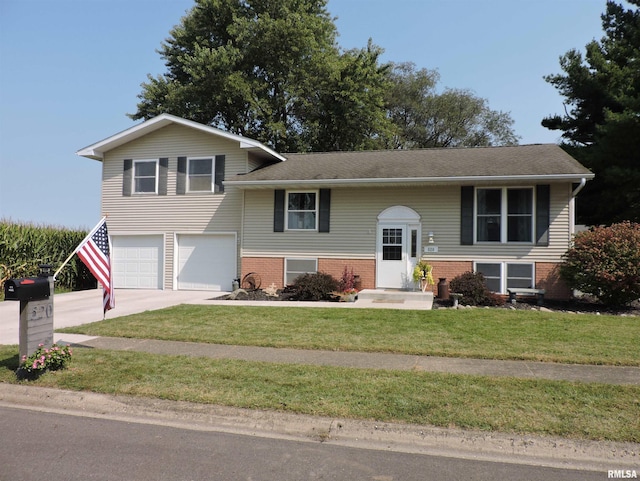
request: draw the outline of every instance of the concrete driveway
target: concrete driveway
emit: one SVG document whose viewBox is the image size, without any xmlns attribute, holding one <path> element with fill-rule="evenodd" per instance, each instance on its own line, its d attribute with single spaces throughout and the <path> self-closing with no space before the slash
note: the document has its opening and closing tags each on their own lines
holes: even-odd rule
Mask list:
<svg viewBox="0 0 640 481">
<path fill-rule="evenodd" d="M 196 291 L 141 290 L 136 289 L 115 289 L 115 295 L 116 305 L 115 309 L 108 311 L 106 317 L 108 319 L 185 303 L 194 304 L 200 304 L 211 303 L 211 299 L 225 294 L 224 292 Z M 54 300 L 54 329 L 74 326 L 103 320 L 102 305 L 102 289 L 74 292 L 55 295 Z M 0 344 L 19 344 L 19 301 L 5 301 L 0 303 Z"/>
</svg>

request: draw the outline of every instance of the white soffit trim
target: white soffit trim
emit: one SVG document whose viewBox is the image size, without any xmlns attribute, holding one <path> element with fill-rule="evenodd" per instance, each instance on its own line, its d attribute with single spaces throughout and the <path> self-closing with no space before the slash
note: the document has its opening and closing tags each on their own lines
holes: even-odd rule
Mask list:
<svg viewBox="0 0 640 481">
<path fill-rule="evenodd" d="M 181 125 L 230 140 L 235 141 L 239 143 L 240 148 L 263 153 L 284 162 L 286 158 L 263 144 L 257 141 L 237 135 L 209 126 L 168 114 L 162 114 L 84 148 L 76 152 L 77 155 L 101 161 L 104 157 L 104 153 L 173 123 Z"/>
</svg>

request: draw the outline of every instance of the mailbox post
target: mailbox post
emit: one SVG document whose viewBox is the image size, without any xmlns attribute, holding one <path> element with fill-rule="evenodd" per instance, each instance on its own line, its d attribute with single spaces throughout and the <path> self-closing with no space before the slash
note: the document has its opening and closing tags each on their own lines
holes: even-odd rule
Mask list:
<svg viewBox="0 0 640 481">
<path fill-rule="evenodd" d="M 16 300 L 20 302 L 19 349 L 19 357 L 28 356 L 37 350 L 39 344 L 53 345 L 53 306 L 54 280 L 51 271 L 51 266 L 44 264 L 40 265 L 41 273 L 36 277 L 31 277 L 15 279 L 10 279 L 5 282 L 5 300 Z"/>
</svg>

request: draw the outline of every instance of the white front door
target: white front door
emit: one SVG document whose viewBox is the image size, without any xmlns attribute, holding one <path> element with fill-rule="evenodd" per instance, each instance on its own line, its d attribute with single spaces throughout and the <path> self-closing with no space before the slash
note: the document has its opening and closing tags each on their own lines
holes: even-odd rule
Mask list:
<svg viewBox="0 0 640 481">
<path fill-rule="evenodd" d="M 388 288 L 401 288 L 406 286 L 407 262 L 407 251 L 406 247 L 407 239 L 407 230 L 405 225 L 385 225 L 381 224 L 378 228 L 379 249 L 378 253 L 377 272 L 377 287 Z"/>
<path fill-rule="evenodd" d="M 376 269 L 376 287 L 383 288 L 409 289 L 413 287 L 412 273 L 420 254 L 420 246 L 421 228 L 419 215 L 410 208 L 403 206 L 395 206 L 387 209 L 378 216 Z"/>
<path fill-rule="evenodd" d="M 377 264 L 377 288 L 397 288 L 408 289 L 413 287 L 412 271 L 417 262 L 419 235 L 419 225 L 399 224 L 391 225 L 379 224 L 378 231 L 379 246 Z"/>
</svg>

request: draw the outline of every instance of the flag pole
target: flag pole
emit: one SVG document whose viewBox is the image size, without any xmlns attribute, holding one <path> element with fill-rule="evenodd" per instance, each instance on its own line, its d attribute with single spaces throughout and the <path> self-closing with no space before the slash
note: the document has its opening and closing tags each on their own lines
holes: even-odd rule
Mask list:
<svg viewBox="0 0 640 481">
<path fill-rule="evenodd" d="M 54 282 L 56 280 L 57 276 L 61 270 L 62 270 L 75 254 L 75 250 L 74 250 L 63 263 L 59 269 L 54 273 L 53 278 Z"/>
<path fill-rule="evenodd" d="M 91 237 L 106 219 L 108 216 L 104 216 L 99 222 L 92 230 L 81 242 L 67 258 L 56 272 L 54 273 L 53 278 L 54 282 L 56 280 L 57 276 L 60 272 L 77 252 L 79 246 L 83 245 L 85 241 Z"/>
</svg>

